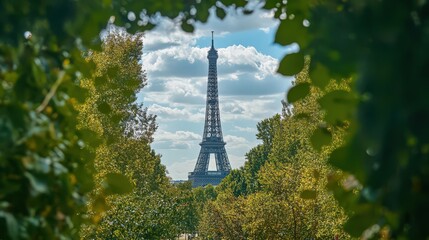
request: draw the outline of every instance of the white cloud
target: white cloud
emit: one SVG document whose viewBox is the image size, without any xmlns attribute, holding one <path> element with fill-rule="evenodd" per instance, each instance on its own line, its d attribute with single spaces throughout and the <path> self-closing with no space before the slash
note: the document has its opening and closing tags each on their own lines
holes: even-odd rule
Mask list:
<svg viewBox="0 0 429 240">
<path fill-rule="evenodd" d="M 280 100 L 284 94 L 282 92 L 281 94 L 264 96 L 254 98 L 252 97 L 236 97 L 232 96 L 224 97 L 221 101 L 220 109 L 221 111 L 221 116 L 223 120 L 231 121 L 236 120 L 258 120 L 258 121 L 271 116 L 274 113 L 280 112 L 281 109 Z"/>
<path fill-rule="evenodd" d="M 158 116 L 157 121 L 160 122 L 174 122 L 182 120 L 184 120 L 192 122 L 200 122 L 204 121 L 205 117 L 205 113 L 203 109 L 198 108 L 194 108 L 188 107 L 189 108 L 179 107 L 174 107 L 158 105 L 159 104 L 154 103 L 148 107 L 148 111 L 152 114 L 154 114 Z"/>
<path fill-rule="evenodd" d="M 188 118 L 191 114 L 189 110 L 185 109 L 175 108 L 162 106 L 157 104 L 153 104 L 148 108 L 149 110 L 149 112 L 155 113 L 158 115 L 163 116 L 163 118 L 168 118 L 166 119 L 174 120 L 178 118 Z"/>
<path fill-rule="evenodd" d="M 187 131 L 181 131 L 171 132 L 163 130 L 160 130 L 156 132 L 154 136 L 155 140 L 160 141 L 182 141 L 199 140 L 202 138 L 201 135 L 198 134 L 193 132 Z"/>
<path fill-rule="evenodd" d="M 260 30 L 266 33 L 268 33 L 270 29 L 269 27 L 264 27 L 266 28 L 259 28 Z"/>
<path fill-rule="evenodd" d="M 207 52 L 209 48 L 201 48 L 185 45 L 178 47 L 172 47 L 151 52 L 144 54 L 142 63 L 144 68 L 147 72 L 149 80 L 154 75 L 165 79 L 174 78 L 181 78 L 188 79 L 191 77 L 207 77 Z M 226 48 L 219 48 L 218 69 L 223 71 L 218 71 L 218 78 L 220 81 L 225 80 L 237 80 L 239 75 L 246 73 L 252 73 L 255 79 L 259 80 L 263 80 L 268 77 L 272 77 L 279 78 L 276 73 L 278 63 L 276 59 L 268 55 L 263 54 L 259 52 L 253 47 L 245 47 L 241 45 L 233 45 Z"/>
<path fill-rule="evenodd" d="M 236 169 L 244 165 L 245 161 L 245 159 L 244 155 L 240 155 L 230 154 L 228 156 L 230 161 L 231 167 L 234 169 Z"/>
<path fill-rule="evenodd" d="M 226 73 L 231 72 L 236 73 L 236 74 L 241 72 L 245 69 L 254 73 L 257 80 L 262 80 L 269 76 L 275 75 L 278 64 L 277 60 L 270 56 L 263 54 L 259 52 L 253 47 L 245 47 L 241 45 L 233 45 L 226 48 L 222 48 L 218 50 L 220 57 L 218 62 L 219 68 L 224 70 Z"/>
<path fill-rule="evenodd" d="M 176 150 L 185 149 L 189 149 L 193 146 L 196 146 L 201 139 L 200 135 L 193 132 L 187 131 L 178 131 L 172 132 L 166 131 L 161 129 L 155 133 L 154 138 L 154 142 L 153 147 L 160 149 L 172 149 Z"/>
<path fill-rule="evenodd" d="M 232 135 L 225 135 L 224 137 L 224 141 L 227 142 L 229 149 L 239 148 L 243 148 L 243 147 L 247 148 L 249 145 L 249 141 L 243 137 L 236 136 Z"/>
<path fill-rule="evenodd" d="M 169 147 L 169 149 L 190 149 L 191 145 L 189 143 L 181 142 L 173 142 Z"/>
<path fill-rule="evenodd" d="M 234 126 L 234 128 L 241 132 L 246 132 L 255 133 L 256 131 L 256 129 L 254 128 L 246 127 Z"/>
<path fill-rule="evenodd" d="M 195 164 L 196 160 L 195 159 L 191 159 L 183 160 L 175 162 L 170 165 L 167 165 L 168 173 L 173 179 L 176 179 L 187 180 L 188 176 L 188 173 L 193 171 Z"/>
</svg>

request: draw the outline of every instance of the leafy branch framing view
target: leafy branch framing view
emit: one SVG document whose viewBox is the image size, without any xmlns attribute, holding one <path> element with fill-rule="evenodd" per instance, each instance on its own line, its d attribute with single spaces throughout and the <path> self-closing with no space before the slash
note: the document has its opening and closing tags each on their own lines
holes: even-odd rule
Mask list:
<svg viewBox="0 0 429 240">
<path fill-rule="evenodd" d="M 93 238 L 145 239 L 172 238 L 181 233 L 200 232 L 202 237 L 217 239 L 302 238 L 348 237 L 406 239 L 425 239 L 429 237 L 426 218 L 429 212 L 429 127 L 428 71 L 429 55 L 429 3 L 425 1 L 370 1 L 268 0 L 249 4 L 245 0 L 195 1 L 152 0 L 142 1 L 39 1 L 7 0 L 0 4 L 0 119 L 0 239 L 47 239 L 88 237 Z M 145 85 L 145 77 L 138 64 L 141 53 L 141 41 L 137 35 L 131 36 L 114 33 L 102 43 L 99 34 L 109 21 L 133 33 L 149 30 L 155 26 L 158 15 L 173 19 L 184 31 L 193 32 L 197 22 L 207 22 L 212 6 L 217 17 L 223 19 L 232 11 L 252 15 L 252 6 L 272 11 L 280 23 L 275 36 L 275 42 L 284 46 L 294 43 L 299 44 L 300 52 L 287 55 L 280 61 L 278 72 L 287 76 L 296 75 L 296 84 L 288 91 L 286 111 L 290 113 L 264 120 L 258 125 L 258 138 L 264 142 L 247 153 L 248 161 L 242 169 L 236 170 L 217 188 L 191 189 L 189 185 L 170 186 L 159 157 L 149 146 L 156 128 L 155 118 L 141 106 L 134 104 L 135 93 Z M 138 13 L 138 19 L 128 19 L 129 12 Z M 291 220 L 289 225 L 280 220 L 286 217 Z M 209 225 L 215 221 L 218 228 Z"/>
</svg>

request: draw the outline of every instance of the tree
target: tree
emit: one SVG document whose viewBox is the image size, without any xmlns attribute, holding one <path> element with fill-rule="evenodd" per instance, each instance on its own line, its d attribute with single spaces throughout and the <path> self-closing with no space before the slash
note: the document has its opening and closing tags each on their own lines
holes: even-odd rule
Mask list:
<svg viewBox="0 0 429 240">
<path fill-rule="evenodd" d="M 293 232 L 285 222 L 289 221 L 290 211 L 284 203 L 280 201 L 270 193 L 264 192 L 256 192 L 255 194 L 251 194 L 246 201 L 245 210 L 245 215 L 246 221 L 243 225 L 243 227 L 249 235 L 249 239 L 293 239 L 287 234 Z"/>
<path fill-rule="evenodd" d="M 225 191 L 218 195 L 215 201 L 210 201 L 205 204 L 203 213 L 199 224 L 198 231 L 199 235 L 204 239 L 248 239 L 247 233 L 242 227 L 245 221 L 244 208 L 244 199 L 241 197 L 235 197 L 231 191 Z"/>
<path fill-rule="evenodd" d="M 149 145 L 156 127 L 155 122 L 155 116 L 149 114 L 136 103 L 136 93 L 142 89 L 146 81 L 140 62 L 142 47 L 142 39 L 140 35 L 131 36 L 122 32 L 113 32 L 104 39 L 101 52 L 92 52 L 87 60 L 95 63 L 95 72 L 92 78 L 82 80 L 81 85 L 89 91 L 89 96 L 84 104 L 79 107 L 80 113 L 80 127 L 89 129 L 101 136 L 102 142 L 95 148 L 96 186 L 91 195 L 91 216 L 96 224 L 87 226 L 81 233 L 86 238 L 143 239 L 173 238 L 183 231 L 192 231 L 191 227 L 195 225 L 192 218 L 192 195 L 190 191 L 190 186 L 170 187 L 165 172 L 165 167 L 161 165 L 159 155 L 155 154 Z M 105 188 L 113 173 L 121 174 L 131 181 L 135 189 L 128 191 L 126 195 L 115 195 L 118 189 Z M 96 211 L 100 208 L 106 212 Z M 115 181 L 121 180 L 116 177 Z"/>
<path fill-rule="evenodd" d="M 262 140 L 262 143 L 250 150 L 246 155 L 247 160 L 242 168 L 238 170 L 232 170 L 230 174 L 225 178 L 217 188 L 221 191 L 227 189 L 231 189 L 233 193 L 236 197 L 241 196 L 245 196 L 249 194 L 254 193 L 260 190 L 260 184 L 257 176 L 260 169 L 268 159 L 268 155 L 271 150 L 275 132 L 279 130 L 281 125 L 280 122 L 280 115 L 276 114 L 275 116 L 263 120 L 257 124 L 258 133 L 256 135 L 257 139 Z"/>
<path fill-rule="evenodd" d="M 277 114 L 272 117 L 263 120 L 257 124 L 257 128 L 258 132 L 256 135 L 257 139 L 262 140 L 262 144 L 259 145 L 251 149 L 246 155 L 247 161 L 244 166 L 244 170 L 248 187 L 248 192 L 253 193 L 260 190 L 260 185 L 257 174 L 268 158 L 268 154 L 269 154 L 273 146 L 273 140 L 276 132 L 281 129 L 281 118 L 279 114 Z"/>
<path fill-rule="evenodd" d="M 295 17 L 282 21 L 276 35 L 276 41 L 285 44 L 295 41 L 299 43 L 301 52 L 284 57 L 278 72 L 285 74 L 296 74 L 301 68 L 304 54 L 311 54 L 313 63 L 310 68 L 311 84 L 323 88 L 330 78 L 355 77 L 356 83 L 353 93 L 334 92 L 319 102 L 326 113 L 325 122 L 336 127 L 346 119 L 351 125 L 347 143 L 341 148 L 332 153 L 329 161 L 332 165 L 352 174 L 363 187 L 357 199 L 352 198 L 350 190 L 334 183 L 338 199 L 353 213 L 345 227 L 352 235 L 368 237 L 382 229 L 387 230 L 393 238 L 423 239 L 429 237 L 429 230 L 422 224 L 429 211 L 427 205 L 422 203 L 428 198 L 428 192 L 423 190 L 429 186 L 428 173 L 421 170 L 428 168 L 427 153 L 424 148 L 428 143 L 428 129 L 425 124 L 429 111 L 429 103 L 422 89 L 426 89 L 428 74 L 424 67 L 429 61 L 428 56 L 421 51 L 428 48 L 429 38 L 425 33 L 429 23 L 427 11 L 429 4 L 416 1 L 399 2 L 393 5 L 384 1 L 375 3 L 371 1 L 351 1 L 342 3 L 327 2 L 316 4 L 287 4 L 287 14 Z M 281 9 L 273 5 L 267 0 L 265 7 L 269 9 Z M 305 18 L 310 22 L 310 27 L 304 27 L 301 23 Z M 295 36 L 287 33 L 294 28 Z"/>
<path fill-rule="evenodd" d="M 273 147 L 269 155 L 269 163 L 264 166 L 259 175 L 262 186 L 282 201 L 291 210 L 288 218 L 292 224 L 290 228 L 293 234 L 288 238 L 323 238 L 339 236 L 345 236 L 340 227 L 346 219 L 344 211 L 325 187 L 331 175 L 342 175 L 329 166 L 327 162 L 329 154 L 343 143 L 345 132 L 348 128 L 347 124 L 333 128 L 327 128 L 323 121 L 324 114 L 318 103 L 333 92 L 342 91 L 346 92 L 350 91 L 351 80 L 345 80 L 339 83 L 332 81 L 327 85 L 326 90 L 322 91 L 308 84 L 309 80 L 308 71 L 309 61 L 307 61 L 304 70 L 296 76 L 295 86 L 301 86 L 308 92 L 307 96 L 294 102 L 291 114 L 282 119 L 282 127 L 276 132 L 273 142 Z M 290 101 L 294 93 L 290 92 L 287 99 Z"/>
</svg>

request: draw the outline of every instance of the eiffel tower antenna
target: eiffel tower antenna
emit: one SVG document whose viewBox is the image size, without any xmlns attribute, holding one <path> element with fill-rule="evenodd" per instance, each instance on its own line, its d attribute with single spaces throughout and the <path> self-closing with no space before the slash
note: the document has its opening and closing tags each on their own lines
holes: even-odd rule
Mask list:
<svg viewBox="0 0 429 240">
<path fill-rule="evenodd" d="M 207 185 L 209 184 L 214 185 L 218 185 L 223 178 L 231 172 L 231 167 L 225 148 L 226 143 L 224 142 L 223 137 L 220 118 L 218 92 L 217 69 L 217 63 L 218 55 L 217 51 L 214 47 L 213 32 L 212 30 L 212 45 L 207 56 L 209 62 L 207 92 L 206 106 L 205 121 L 202 142 L 200 143 L 201 149 L 193 172 L 190 172 L 188 177 L 194 187 Z M 216 171 L 208 171 L 209 163 L 211 154 L 213 154 L 216 162 Z"/>
</svg>

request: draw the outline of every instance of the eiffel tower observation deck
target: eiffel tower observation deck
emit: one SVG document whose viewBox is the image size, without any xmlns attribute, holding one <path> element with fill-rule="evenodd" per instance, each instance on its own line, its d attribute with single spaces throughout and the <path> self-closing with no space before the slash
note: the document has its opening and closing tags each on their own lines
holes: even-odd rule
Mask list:
<svg viewBox="0 0 429 240">
<path fill-rule="evenodd" d="M 207 56 L 209 63 L 207 93 L 206 105 L 205 122 L 200 152 L 193 172 L 189 173 L 188 177 L 192 184 L 193 187 L 204 186 L 209 184 L 214 185 L 218 185 L 225 176 L 229 174 L 231 168 L 225 148 L 226 143 L 224 142 L 223 137 L 220 118 L 218 92 L 217 69 L 217 63 L 218 55 L 217 51 L 214 47 L 213 32 L 212 30 L 212 44 Z M 216 163 L 216 171 L 208 171 L 209 165 L 210 155 L 213 155 Z"/>
</svg>

